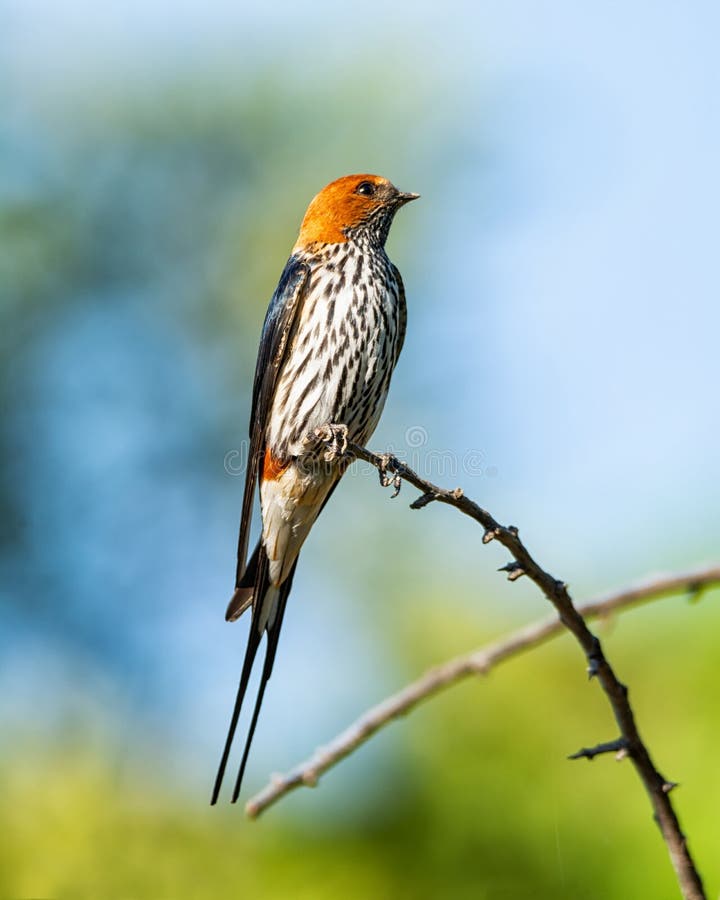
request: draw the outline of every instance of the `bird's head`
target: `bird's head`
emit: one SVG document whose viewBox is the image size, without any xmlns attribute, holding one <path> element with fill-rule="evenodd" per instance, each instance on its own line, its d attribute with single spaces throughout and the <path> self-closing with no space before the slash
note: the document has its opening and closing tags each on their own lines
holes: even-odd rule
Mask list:
<svg viewBox="0 0 720 900">
<path fill-rule="evenodd" d="M 418 194 L 401 192 L 385 178 L 369 174 L 356 174 L 342 177 L 325 186 L 311 201 L 302 223 L 295 250 L 302 250 L 315 243 L 341 243 L 356 239 L 367 238 L 384 246 L 395 213 L 404 204 L 418 198 Z"/>
</svg>

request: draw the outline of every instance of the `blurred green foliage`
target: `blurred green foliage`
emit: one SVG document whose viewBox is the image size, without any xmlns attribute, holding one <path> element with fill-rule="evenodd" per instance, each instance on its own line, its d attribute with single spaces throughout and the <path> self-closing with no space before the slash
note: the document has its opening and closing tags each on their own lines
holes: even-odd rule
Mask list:
<svg viewBox="0 0 720 900">
<path fill-rule="evenodd" d="M 432 898 L 436 897 L 669 898 L 677 895 L 673 874 L 643 791 L 629 764 L 602 758 L 592 763 L 565 761 L 565 754 L 583 744 L 613 735 L 613 723 L 598 686 L 585 680 L 582 659 L 571 640 L 564 638 L 505 665 L 486 680 L 460 685 L 392 727 L 401 742 L 391 753 L 392 764 L 361 773 L 353 758 L 325 777 L 316 792 L 301 790 L 253 824 L 243 818 L 240 807 L 207 807 L 207 799 L 167 780 L 160 761 L 149 754 L 142 770 L 117 763 L 112 744 L 85 747 L 80 733 L 68 744 L 27 752 L 21 747 L 4 760 L 0 894 L 10 897 L 199 898 L 222 896 Z M 717 591 L 676 617 L 678 598 L 627 614 L 604 630 L 607 650 L 629 684 L 641 727 L 665 774 L 682 782 L 674 797 L 711 892 L 720 880 L 715 761 L 701 749 L 720 741 L 720 725 L 707 714 L 715 703 Z M 426 622 L 405 647 L 407 661 L 458 650 L 465 643 L 439 619 Z M 328 822 L 317 804 L 332 782 L 360 779 L 354 791 L 367 795 L 362 814 L 336 815 Z M 474 623 L 455 621 L 458 631 L 468 633 Z"/>
</svg>

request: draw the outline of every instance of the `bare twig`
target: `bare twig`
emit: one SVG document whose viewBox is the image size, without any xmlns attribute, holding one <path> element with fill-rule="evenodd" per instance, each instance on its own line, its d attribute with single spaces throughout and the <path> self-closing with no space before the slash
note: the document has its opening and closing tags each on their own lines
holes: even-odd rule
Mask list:
<svg viewBox="0 0 720 900">
<path fill-rule="evenodd" d="M 589 675 L 597 678 L 611 705 L 620 733 L 623 749 L 631 760 L 649 796 L 656 820 L 666 844 L 685 900 L 704 900 L 705 893 L 669 796 L 669 782 L 658 772 L 639 733 L 628 697 L 627 687 L 619 680 L 604 654 L 599 640 L 588 628 L 583 615 L 598 615 L 600 600 L 579 612 L 574 606 L 565 583 L 555 578 L 540 567 L 522 543 L 516 526 L 501 526 L 488 512 L 466 497 L 461 490 L 447 491 L 424 479 L 394 456 L 376 454 L 349 442 L 346 451 L 356 459 L 364 460 L 377 468 L 383 484 L 394 484 L 397 493 L 398 478 L 407 481 L 420 491 L 421 497 L 412 504 L 417 510 L 437 501 L 452 506 L 479 523 L 484 529 L 483 544 L 497 539 L 512 554 L 513 562 L 506 568 L 510 581 L 525 575 L 538 586 L 557 611 L 560 621 L 541 622 L 468 657 L 461 657 L 432 670 L 416 682 L 367 713 L 326 748 L 319 749 L 311 759 L 288 775 L 275 778 L 272 784 L 247 803 L 247 815 L 255 816 L 293 788 L 303 785 L 314 785 L 323 772 L 350 753 L 387 722 L 410 709 L 422 700 L 469 674 L 486 671 L 500 660 L 544 641 L 564 627 L 573 634 L 586 655 Z M 655 593 L 647 585 L 631 592 L 632 598 L 623 604 L 615 597 L 605 598 L 608 611 L 673 590 L 665 581 Z M 702 573 L 692 573 L 682 581 L 682 588 L 695 590 L 702 585 Z M 716 583 L 720 573 L 714 568 L 709 581 Z M 679 589 L 676 576 L 669 581 Z"/>
</svg>

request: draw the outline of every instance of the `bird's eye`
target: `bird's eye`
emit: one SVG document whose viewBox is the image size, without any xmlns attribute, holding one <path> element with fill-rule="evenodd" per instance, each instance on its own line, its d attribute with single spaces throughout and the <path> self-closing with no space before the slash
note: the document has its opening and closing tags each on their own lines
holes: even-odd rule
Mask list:
<svg viewBox="0 0 720 900">
<path fill-rule="evenodd" d="M 375 185 L 368 181 L 363 181 L 358 185 L 356 189 L 356 193 L 365 196 L 373 196 L 375 192 Z"/>
</svg>

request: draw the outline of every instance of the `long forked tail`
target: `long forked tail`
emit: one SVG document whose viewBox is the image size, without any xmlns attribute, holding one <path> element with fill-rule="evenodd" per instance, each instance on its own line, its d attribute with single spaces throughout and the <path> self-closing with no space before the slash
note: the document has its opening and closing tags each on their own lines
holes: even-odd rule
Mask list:
<svg viewBox="0 0 720 900">
<path fill-rule="evenodd" d="M 278 588 L 270 583 L 268 569 L 268 558 L 261 543 L 254 553 L 242 584 L 237 588 L 228 608 L 227 620 L 237 618 L 252 602 L 252 616 L 247 646 L 237 695 L 224 748 L 213 789 L 211 804 L 215 804 L 218 799 L 240 714 L 249 683 L 252 669 L 263 635 L 267 633 L 266 652 L 258 692 L 238 774 L 231 799 L 233 803 L 237 801 L 267 682 L 271 675 L 287 600 L 291 588 L 297 560 L 285 581 Z M 251 577 L 254 583 L 251 587 L 246 583 Z"/>
</svg>

